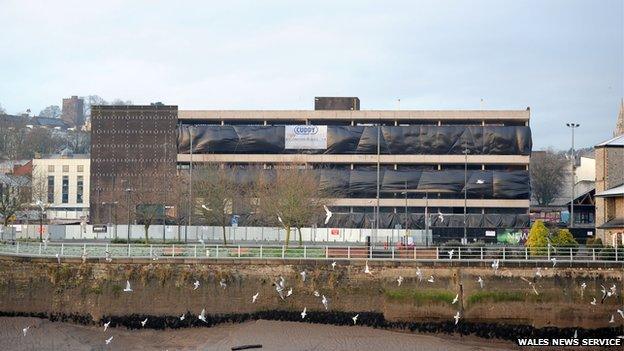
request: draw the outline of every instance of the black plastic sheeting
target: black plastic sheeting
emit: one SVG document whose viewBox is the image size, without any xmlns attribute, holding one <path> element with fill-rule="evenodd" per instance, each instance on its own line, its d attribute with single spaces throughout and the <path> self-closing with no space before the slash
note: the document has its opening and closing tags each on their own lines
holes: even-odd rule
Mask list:
<svg viewBox="0 0 624 351">
<path fill-rule="evenodd" d="M 530 228 L 529 214 L 466 214 L 466 228 L 503 229 Z M 374 213 L 336 213 L 334 212 L 328 224 L 324 224 L 324 219 L 320 217 L 316 227 L 357 228 L 375 228 L 374 217 Z M 406 225 L 410 229 L 425 229 L 425 213 L 408 213 L 407 218 L 407 224 L 405 213 L 388 213 L 380 212 L 380 219 L 379 228 L 384 229 L 394 229 L 399 225 L 404 229 Z M 429 224 L 430 228 L 464 228 L 464 214 L 438 214 L 429 212 Z M 238 225 L 241 226 L 249 226 L 262 225 L 250 215 L 240 215 Z"/>
<path fill-rule="evenodd" d="M 448 154 L 459 155 L 467 148 L 471 154 L 484 155 L 529 155 L 532 147 L 531 132 L 529 127 L 523 126 L 448 126 L 413 125 L 409 126 L 381 126 L 380 149 L 381 154 L 419 154 L 442 155 Z M 193 131 L 193 153 L 200 154 L 208 153 L 225 154 L 269 154 L 298 153 L 303 150 L 285 150 L 284 126 L 258 126 L 196 125 Z M 337 154 L 377 154 L 377 126 L 327 126 L 327 150 L 305 150 L 306 153 Z M 190 130 L 188 125 L 181 125 L 178 130 L 178 153 L 190 153 Z"/>
<path fill-rule="evenodd" d="M 464 170 L 423 171 L 419 170 L 394 170 L 380 169 L 380 191 L 384 197 L 383 193 L 396 193 L 403 192 L 407 188 L 408 192 L 426 193 L 435 194 L 439 193 L 456 194 L 463 194 L 466 179 L 467 194 L 468 198 L 501 199 L 530 199 L 530 180 L 528 171 L 519 170 L 513 171 L 500 171 L 488 170 L 480 171 L 468 170 L 465 177 Z M 365 197 L 376 196 L 377 178 L 376 169 L 366 170 L 332 169 L 316 169 L 311 171 L 319 177 L 319 184 L 320 190 L 335 197 Z M 262 172 L 270 178 L 274 176 L 274 170 L 260 170 L 240 168 L 233 171 L 233 175 L 241 185 L 251 185 L 255 181 L 258 171 Z"/>
</svg>

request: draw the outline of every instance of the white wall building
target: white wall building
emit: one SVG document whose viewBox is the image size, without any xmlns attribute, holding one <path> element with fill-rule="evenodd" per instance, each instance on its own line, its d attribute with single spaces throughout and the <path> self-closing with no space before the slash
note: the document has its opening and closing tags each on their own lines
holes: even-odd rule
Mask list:
<svg viewBox="0 0 624 351">
<path fill-rule="evenodd" d="M 83 154 L 73 154 L 65 152 L 59 155 L 52 155 L 33 160 L 33 205 L 39 201 L 44 205 L 46 217 L 52 223 L 86 221 L 89 213 L 89 195 L 90 161 L 89 155 Z"/>
</svg>

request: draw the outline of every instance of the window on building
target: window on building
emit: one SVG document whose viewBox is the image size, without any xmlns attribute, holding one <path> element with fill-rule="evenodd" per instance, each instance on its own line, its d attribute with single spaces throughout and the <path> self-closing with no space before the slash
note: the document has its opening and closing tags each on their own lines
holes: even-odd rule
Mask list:
<svg viewBox="0 0 624 351">
<path fill-rule="evenodd" d="M 83 176 L 78 176 L 77 179 L 77 195 L 76 202 L 80 204 L 84 203 L 83 202 Z M 78 166 L 81 167 L 83 166 Z"/>
<path fill-rule="evenodd" d="M 83 172 L 84 170 L 84 166 L 82 165 L 78 165 L 77 168 L 77 172 Z"/>
<path fill-rule="evenodd" d="M 54 172 L 55 168 L 54 169 L 54 165 L 48 165 L 48 172 Z"/>
<path fill-rule="evenodd" d="M 69 177 L 67 176 L 63 176 L 62 179 L 62 203 L 68 203 L 69 183 Z"/>
<path fill-rule="evenodd" d="M 50 203 L 54 203 L 54 176 L 48 176 L 47 183 L 47 202 Z"/>
<path fill-rule="evenodd" d="M 63 165 L 62 167 L 62 171 L 65 172 L 69 172 L 69 165 Z"/>
</svg>

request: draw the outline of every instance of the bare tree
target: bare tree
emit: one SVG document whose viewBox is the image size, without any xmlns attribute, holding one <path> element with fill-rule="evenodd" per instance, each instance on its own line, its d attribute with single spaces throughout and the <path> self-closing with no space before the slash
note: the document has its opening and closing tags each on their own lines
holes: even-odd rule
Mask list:
<svg viewBox="0 0 624 351">
<path fill-rule="evenodd" d="M 289 244 L 291 229 L 296 228 L 299 232 L 299 244 L 302 246 L 301 227 L 314 224 L 323 210 L 323 206 L 327 204 L 326 196 L 319 188 L 319 180 L 314 171 L 301 166 L 294 165 L 276 169 L 271 172 L 262 172 L 256 185 L 257 208 L 256 213 L 271 224 L 276 224 L 284 227 L 286 231 L 285 243 Z"/>
<path fill-rule="evenodd" d="M 6 114 L 6 110 L 0 103 L 0 115 L 5 114 Z"/>
<path fill-rule="evenodd" d="M 15 186 L 7 184 L 0 184 L 0 214 L 3 219 L 2 225 L 4 231 L 9 224 L 14 220 L 17 213 L 24 205 L 23 199 L 20 195 L 20 189 Z"/>
<path fill-rule="evenodd" d="M 60 117 L 62 113 L 60 107 L 56 105 L 50 105 L 43 109 L 39 114 L 40 117 L 56 118 Z"/>
<path fill-rule="evenodd" d="M 196 178 L 194 182 L 194 188 L 197 210 L 208 224 L 219 224 L 222 228 L 223 242 L 227 246 L 226 227 L 230 222 L 233 212 L 234 204 L 240 200 L 243 194 L 242 188 L 237 182 L 236 168 L 226 168 L 215 165 L 208 165 L 197 169 Z"/>
<path fill-rule="evenodd" d="M 534 153 L 531 158 L 530 165 L 530 175 L 532 195 L 539 205 L 548 205 L 557 197 L 562 193 L 565 181 L 566 169 L 569 163 L 562 154 L 556 152 L 551 149 Z"/>
</svg>

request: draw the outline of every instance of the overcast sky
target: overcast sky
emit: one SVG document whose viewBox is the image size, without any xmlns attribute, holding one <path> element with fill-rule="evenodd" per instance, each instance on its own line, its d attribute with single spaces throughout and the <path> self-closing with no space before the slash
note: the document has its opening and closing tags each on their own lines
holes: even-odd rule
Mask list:
<svg viewBox="0 0 624 351">
<path fill-rule="evenodd" d="M 567 120 L 582 124 L 576 138 L 578 147 L 589 146 L 611 137 L 624 87 L 624 0 L 550 1 L 438 1 L 217 1 L 56 1 L 0 0 L 0 104 L 11 114 L 31 109 L 34 113 L 51 104 L 60 105 L 62 96 L 98 94 L 106 99 L 120 98 L 138 103 L 160 101 L 187 109 L 313 109 L 313 96 L 359 96 L 362 109 L 396 109 L 398 97 L 402 109 L 524 109 L 530 105 L 535 149 L 551 146 L 562 149 L 569 147 L 570 132 L 564 125 Z"/>
</svg>

